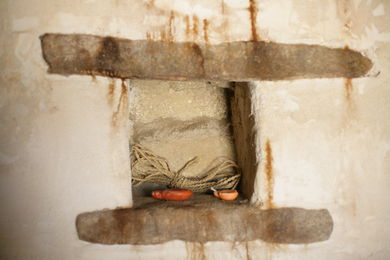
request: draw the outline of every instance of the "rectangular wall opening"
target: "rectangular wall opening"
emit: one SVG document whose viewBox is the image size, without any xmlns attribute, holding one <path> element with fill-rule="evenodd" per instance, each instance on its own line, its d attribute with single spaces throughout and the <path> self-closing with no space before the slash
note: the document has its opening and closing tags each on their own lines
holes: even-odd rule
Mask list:
<svg viewBox="0 0 390 260">
<path fill-rule="evenodd" d="M 196 155 L 199 159 L 198 163 L 187 168 L 181 173 L 191 177 L 196 177 L 205 173 L 216 158 L 223 157 L 236 162 L 241 175 L 240 181 L 237 187 L 241 197 L 233 201 L 223 201 L 214 197 L 209 190 L 197 193 L 187 201 L 166 201 L 153 199 L 149 194 L 156 189 L 165 189 L 166 186 L 148 182 L 133 187 L 133 207 L 129 208 L 97 211 L 83 213 L 78 216 L 76 222 L 79 238 L 88 242 L 106 244 L 157 244 L 175 240 L 204 243 L 211 241 L 245 242 L 259 239 L 273 243 L 310 243 L 328 239 L 333 229 L 332 218 L 327 210 L 309 210 L 297 208 L 262 209 L 249 203 L 254 189 L 254 181 L 257 171 L 255 134 L 253 130 L 254 122 L 251 106 L 251 87 L 246 83 L 195 81 L 182 81 L 134 80 L 130 83 L 130 108 L 129 118 L 131 123 L 130 146 L 141 145 L 160 157 L 164 157 L 171 171 L 177 172 Z M 131 174 L 134 181 L 135 172 L 134 167 Z"/>
<path fill-rule="evenodd" d="M 246 83 L 194 81 L 131 80 L 130 113 L 131 131 L 130 146 L 139 145 L 160 157 L 165 158 L 171 172 L 179 172 L 191 159 L 198 157 L 198 161 L 179 173 L 192 179 L 203 177 L 212 168 L 225 160 L 235 162 L 238 167 L 228 167 L 222 171 L 228 174 L 235 172 L 241 174 L 240 180 L 236 188 L 240 194 L 238 201 L 248 200 L 253 192 L 253 183 L 256 170 L 256 157 L 254 153 L 253 134 L 253 120 L 251 116 L 250 93 Z M 153 190 L 164 189 L 170 186 L 153 182 L 145 182 L 141 183 L 133 179 L 133 199 L 135 207 L 152 200 L 149 196 Z M 215 200 L 209 190 L 194 193 L 192 200 L 210 201 Z M 133 153 L 132 161 L 136 160 Z M 134 168 L 132 174 L 136 174 Z"/>
</svg>

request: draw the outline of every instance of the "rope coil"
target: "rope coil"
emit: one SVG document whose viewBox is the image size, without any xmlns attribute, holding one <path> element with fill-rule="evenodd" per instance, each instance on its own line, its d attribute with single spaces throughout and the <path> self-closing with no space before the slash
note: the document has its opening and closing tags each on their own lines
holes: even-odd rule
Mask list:
<svg viewBox="0 0 390 260">
<path fill-rule="evenodd" d="M 132 173 L 132 182 L 135 187 L 145 182 L 151 182 L 163 185 L 166 185 L 171 188 L 189 189 L 195 192 L 206 192 L 212 188 L 217 189 L 235 189 L 240 179 L 240 174 L 238 170 L 238 167 L 234 161 L 227 159 L 225 159 L 217 164 L 214 162 L 212 167 L 202 175 L 197 177 L 187 177 L 182 174 L 185 170 L 198 162 L 198 158 L 196 157 L 188 161 L 179 171 L 175 172 L 171 170 L 166 159 L 157 155 L 138 144 L 132 145 L 132 163 L 131 167 Z"/>
</svg>

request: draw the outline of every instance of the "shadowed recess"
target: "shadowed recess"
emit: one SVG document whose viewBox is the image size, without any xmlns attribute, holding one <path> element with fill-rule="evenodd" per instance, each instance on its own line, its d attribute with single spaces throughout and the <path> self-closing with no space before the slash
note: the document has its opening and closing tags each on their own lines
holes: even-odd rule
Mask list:
<svg viewBox="0 0 390 260">
<path fill-rule="evenodd" d="M 251 206 L 241 200 L 226 202 L 216 199 L 209 195 L 199 194 L 189 200 L 180 202 L 170 201 L 158 201 L 145 197 L 141 204 L 129 209 L 106 210 L 80 214 L 77 218 L 76 223 L 78 235 L 80 239 L 88 242 L 104 244 L 156 244 L 174 240 L 179 240 L 204 243 L 208 241 L 219 241 L 242 242 L 260 239 L 267 242 L 278 243 L 304 244 L 328 240 L 333 230 L 333 220 L 328 210 L 324 209 L 313 210 L 298 208 L 284 208 L 264 210 Z"/>
<path fill-rule="evenodd" d="M 372 66 L 372 61 L 358 52 L 347 48 L 330 48 L 318 45 L 294 44 L 286 44 L 258 41 L 249 41 L 231 42 L 214 45 L 189 42 L 180 42 L 135 40 L 80 34 L 45 34 L 40 37 L 44 59 L 49 66 L 49 73 L 68 75 L 74 74 L 85 75 L 97 75 L 121 78 L 159 79 L 186 80 L 227 80 L 236 81 L 259 80 L 279 80 L 303 78 L 335 78 L 339 77 L 352 78 L 365 76 Z"/>
<path fill-rule="evenodd" d="M 249 199 L 252 197 L 256 175 L 258 168 L 255 143 L 256 133 L 254 129 L 255 125 L 255 120 L 252 111 L 252 106 L 250 88 L 246 82 L 238 82 L 234 84 L 234 95 L 231 99 L 230 105 L 232 113 L 232 121 L 234 141 L 235 147 L 237 152 L 236 157 L 237 163 L 240 167 L 242 176 L 240 182 L 240 189 L 243 196 Z"/>
</svg>

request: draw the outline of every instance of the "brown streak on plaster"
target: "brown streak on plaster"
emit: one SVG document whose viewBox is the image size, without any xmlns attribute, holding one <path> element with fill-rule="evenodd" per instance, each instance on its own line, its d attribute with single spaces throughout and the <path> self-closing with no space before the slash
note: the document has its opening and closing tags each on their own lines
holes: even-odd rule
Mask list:
<svg viewBox="0 0 390 260">
<path fill-rule="evenodd" d="M 284 249 L 284 245 L 282 244 L 271 242 L 267 242 L 266 245 L 266 259 L 268 260 L 272 260 L 275 252 L 279 252 L 286 251 L 282 249 Z M 270 230 L 272 231 L 268 234 L 271 236 L 275 236 L 277 232 L 273 232 L 273 230 Z"/>
<path fill-rule="evenodd" d="M 168 38 L 167 40 L 169 41 L 173 41 L 174 39 L 174 28 L 175 12 L 173 11 L 171 11 L 169 20 L 168 29 Z"/>
<path fill-rule="evenodd" d="M 198 35 L 198 28 L 199 20 L 197 16 L 195 15 L 193 15 L 193 25 L 192 29 L 193 35 L 193 40 L 195 41 L 197 39 Z"/>
<path fill-rule="evenodd" d="M 203 19 L 203 25 L 204 39 L 205 43 L 208 43 L 208 29 L 209 23 L 207 19 Z"/>
<path fill-rule="evenodd" d="M 185 27 L 186 27 L 185 31 L 186 39 L 188 40 L 190 36 L 191 32 L 190 21 L 190 19 L 188 15 L 186 15 L 184 19 L 185 23 Z"/>
<path fill-rule="evenodd" d="M 346 127 L 350 126 L 350 122 L 356 119 L 357 114 L 356 113 L 356 104 L 353 97 L 354 95 L 354 89 L 351 78 L 345 78 L 344 85 L 345 109 L 346 107 L 345 113 L 344 126 L 342 127 Z"/>
<path fill-rule="evenodd" d="M 224 0 L 221 0 L 221 14 L 224 15 L 225 13 L 225 5 Z"/>
<path fill-rule="evenodd" d="M 186 242 L 187 258 L 185 259 L 190 260 L 205 260 L 206 258 L 206 256 L 204 250 L 204 245 L 203 243 L 193 242 Z"/>
<path fill-rule="evenodd" d="M 115 80 L 111 78 L 110 77 L 110 82 L 108 86 L 108 90 L 109 89 L 107 93 L 107 102 L 109 106 L 112 106 L 114 98 L 115 86 Z"/>
<path fill-rule="evenodd" d="M 353 91 L 352 79 L 350 78 L 346 78 L 345 81 L 344 85 L 345 89 L 345 97 L 347 102 L 350 103 L 352 98 L 351 96 Z"/>
<path fill-rule="evenodd" d="M 256 23 L 258 10 L 256 6 L 256 0 L 249 0 L 249 7 L 248 9 L 250 14 L 251 30 L 251 41 L 258 41 L 259 39 L 259 37 L 257 31 Z"/>
<path fill-rule="evenodd" d="M 91 73 L 91 78 L 92 82 L 97 83 L 97 80 L 95 75 L 93 74 L 95 73 Z"/>
<path fill-rule="evenodd" d="M 125 78 L 120 72 L 113 70 L 98 69 L 95 69 L 91 70 L 79 70 L 78 72 L 82 74 L 92 75 L 92 73 L 101 75 L 112 78 L 121 78 L 119 79 Z"/>
<path fill-rule="evenodd" d="M 201 242 L 200 246 L 201 260 L 205 260 L 206 258 L 204 247 L 204 244 L 202 243 Z"/>
<path fill-rule="evenodd" d="M 197 43 L 193 43 L 191 44 L 192 48 L 192 49 L 197 56 L 198 56 L 200 60 L 200 64 L 202 69 L 202 74 L 205 75 L 205 67 L 204 65 L 205 61 L 204 56 L 202 50 L 198 44 Z"/>
<path fill-rule="evenodd" d="M 152 36 L 150 32 L 146 32 L 146 39 L 149 40 L 153 40 Z"/>
<path fill-rule="evenodd" d="M 252 258 L 251 258 L 249 253 L 248 242 L 245 242 L 246 257 L 247 260 L 252 260 Z"/>
<path fill-rule="evenodd" d="M 267 197 L 265 202 L 265 206 L 268 208 L 272 208 L 274 207 L 273 202 L 274 182 L 273 165 L 272 147 L 271 149 L 271 146 L 269 138 L 266 142 L 265 152 L 266 154 L 265 171 L 266 177 L 267 193 Z"/>
<path fill-rule="evenodd" d="M 197 254 L 193 256 L 197 256 L 193 259 L 196 260 L 205 260 L 206 258 L 204 248 L 204 244 L 202 243 L 195 243 Z"/>
<path fill-rule="evenodd" d="M 119 117 L 122 113 L 124 107 L 127 107 L 127 90 L 124 79 L 122 79 L 121 88 L 121 92 L 117 107 L 116 111 L 113 113 L 112 118 L 112 126 L 114 127 L 118 126 L 119 121 L 120 119 Z"/>
<path fill-rule="evenodd" d="M 168 39 L 167 35 L 165 31 L 165 29 L 162 29 L 160 32 L 160 39 L 158 40 L 163 41 L 167 41 Z"/>
</svg>

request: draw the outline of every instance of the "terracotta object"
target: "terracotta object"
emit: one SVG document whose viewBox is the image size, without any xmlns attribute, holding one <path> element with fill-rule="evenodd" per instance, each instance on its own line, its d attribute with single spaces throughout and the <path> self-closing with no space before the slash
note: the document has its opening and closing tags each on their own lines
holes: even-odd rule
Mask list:
<svg viewBox="0 0 390 260">
<path fill-rule="evenodd" d="M 156 190 L 152 192 L 152 197 L 156 199 L 163 200 L 167 200 L 180 201 L 189 199 L 193 194 L 194 193 L 190 190 L 180 189 L 168 189 L 166 190 Z"/>
<path fill-rule="evenodd" d="M 214 191 L 214 196 L 223 200 L 235 200 L 237 198 L 238 194 L 239 193 L 235 190 L 222 190 L 220 191 Z"/>
</svg>

